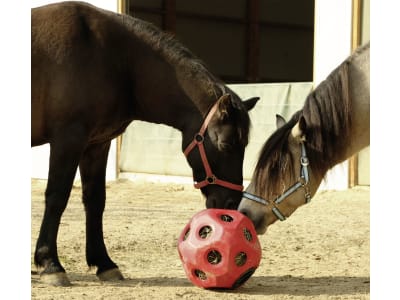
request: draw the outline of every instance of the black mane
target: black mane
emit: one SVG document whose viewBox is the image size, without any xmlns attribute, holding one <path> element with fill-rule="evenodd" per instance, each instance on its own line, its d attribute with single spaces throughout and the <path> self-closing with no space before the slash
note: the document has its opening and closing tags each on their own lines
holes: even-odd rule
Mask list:
<svg viewBox="0 0 400 300">
<path fill-rule="evenodd" d="M 208 86 L 210 95 L 214 95 L 217 100 L 225 91 L 225 86 L 223 82 L 209 71 L 205 63 L 194 54 L 170 33 L 163 31 L 151 23 L 128 15 L 119 15 L 124 25 L 130 29 L 134 34 L 147 44 L 155 51 L 159 53 L 173 66 L 184 69 L 185 75 L 202 80 Z"/>
</svg>

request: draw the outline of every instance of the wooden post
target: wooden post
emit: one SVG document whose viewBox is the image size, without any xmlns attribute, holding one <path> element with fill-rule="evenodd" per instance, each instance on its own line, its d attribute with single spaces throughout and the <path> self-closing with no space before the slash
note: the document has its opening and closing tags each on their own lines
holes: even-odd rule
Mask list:
<svg viewBox="0 0 400 300">
<path fill-rule="evenodd" d="M 353 51 L 360 45 L 361 37 L 361 0 L 352 0 L 352 31 L 351 50 Z M 349 187 L 353 187 L 359 184 L 358 179 L 358 154 L 354 154 L 349 160 Z"/>
<path fill-rule="evenodd" d="M 363 0 L 353 0 L 352 5 L 352 37 L 351 46 L 353 52 L 360 44 L 361 38 L 361 1 Z"/>
<path fill-rule="evenodd" d="M 116 176 L 117 180 L 119 178 L 120 170 L 119 166 L 121 153 L 122 138 L 122 134 L 116 138 Z M 129 0 L 118 0 L 117 11 L 122 14 L 129 14 Z"/>
<path fill-rule="evenodd" d="M 129 14 L 129 0 L 118 0 L 117 9 L 118 13 L 125 14 Z"/>
</svg>

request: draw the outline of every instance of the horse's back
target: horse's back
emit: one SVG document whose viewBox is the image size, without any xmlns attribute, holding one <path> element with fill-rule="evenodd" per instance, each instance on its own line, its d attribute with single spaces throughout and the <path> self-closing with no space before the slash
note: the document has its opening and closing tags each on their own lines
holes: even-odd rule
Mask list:
<svg viewBox="0 0 400 300">
<path fill-rule="evenodd" d="M 31 29 L 32 55 L 47 55 L 50 60 L 57 63 L 63 63 L 66 59 L 70 59 L 77 51 L 85 50 L 85 46 L 97 44 L 104 41 L 112 35 L 112 27 L 115 26 L 116 14 L 105 11 L 88 4 L 79 2 L 62 2 L 31 9 Z"/>
<path fill-rule="evenodd" d="M 48 142 L 54 123 L 60 124 L 62 121 L 71 122 L 65 118 L 80 118 L 88 123 L 95 123 L 95 120 L 87 120 L 93 113 L 93 102 L 96 101 L 99 117 L 107 112 L 115 99 L 118 88 L 119 65 L 116 61 L 118 46 L 115 42 L 115 49 L 111 46 L 116 39 L 123 41 L 121 37 L 124 33 L 117 19 L 117 15 L 97 8 L 88 4 L 77 2 L 62 2 L 31 9 L 31 16 L 31 105 L 31 135 L 32 145 L 37 145 Z"/>
</svg>

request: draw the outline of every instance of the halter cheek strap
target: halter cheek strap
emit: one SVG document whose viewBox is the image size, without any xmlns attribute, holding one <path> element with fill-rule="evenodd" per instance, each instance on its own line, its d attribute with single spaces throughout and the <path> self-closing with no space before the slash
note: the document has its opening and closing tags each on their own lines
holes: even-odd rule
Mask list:
<svg viewBox="0 0 400 300">
<path fill-rule="evenodd" d="M 213 106 L 207 115 L 198 133 L 196 133 L 192 141 L 186 148 L 184 151 L 184 155 L 187 157 L 192 150 L 197 146 L 198 147 L 203 166 L 206 172 L 206 178 L 202 181 L 193 183 L 195 188 L 201 188 L 211 184 L 219 185 L 233 190 L 242 191 L 243 189 L 243 185 L 234 184 L 217 178 L 213 173 L 209 164 L 205 150 L 203 142 L 204 142 L 204 135 L 210 121 L 213 116 L 217 110 L 219 101 L 217 101 Z"/>
</svg>

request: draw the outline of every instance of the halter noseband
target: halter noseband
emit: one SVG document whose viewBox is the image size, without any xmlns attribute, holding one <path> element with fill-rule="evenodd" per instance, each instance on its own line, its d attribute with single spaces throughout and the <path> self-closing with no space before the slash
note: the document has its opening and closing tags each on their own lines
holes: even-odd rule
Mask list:
<svg viewBox="0 0 400 300">
<path fill-rule="evenodd" d="M 306 150 L 305 146 L 303 142 L 301 142 L 301 153 L 300 162 L 301 166 L 300 173 L 300 177 L 298 181 L 293 185 L 287 189 L 284 193 L 271 202 L 260 197 L 247 192 L 243 192 L 243 197 L 261 204 L 266 205 L 272 204 L 273 206 L 272 211 L 275 215 L 280 221 L 284 221 L 286 218 L 276 205 L 280 204 L 282 202 L 290 195 L 296 191 L 300 188 L 305 188 L 305 202 L 308 203 L 311 201 L 311 196 L 308 185 L 309 183 L 309 174 L 308 169 L 309 161 L 306 154 Z"/>
<path fill-rule="evenodd" d="M 196 133 L 192 141 L 186 148 L 184 151 L 184 155 L 187 157 L 190 152 L 197 146 L 200 154 L 203 165 L 206 172 L 206 178 L 202 181 L 198 182 L 194 182 L 194 188 L 201 188 L 211 184 L 219 185 L 230 189 L 239 191 L 243 191 L 243 185 L 234 184 L 217 178 L 213 173 L 209 164 L 207 158 L 203 142 L 204 142 L 204 135 L 210 121 L 212 117 L 216 111 L 218 106 L 219 99 L 213 106 L 207 115 L 198 133 Z"/>
</svg>

